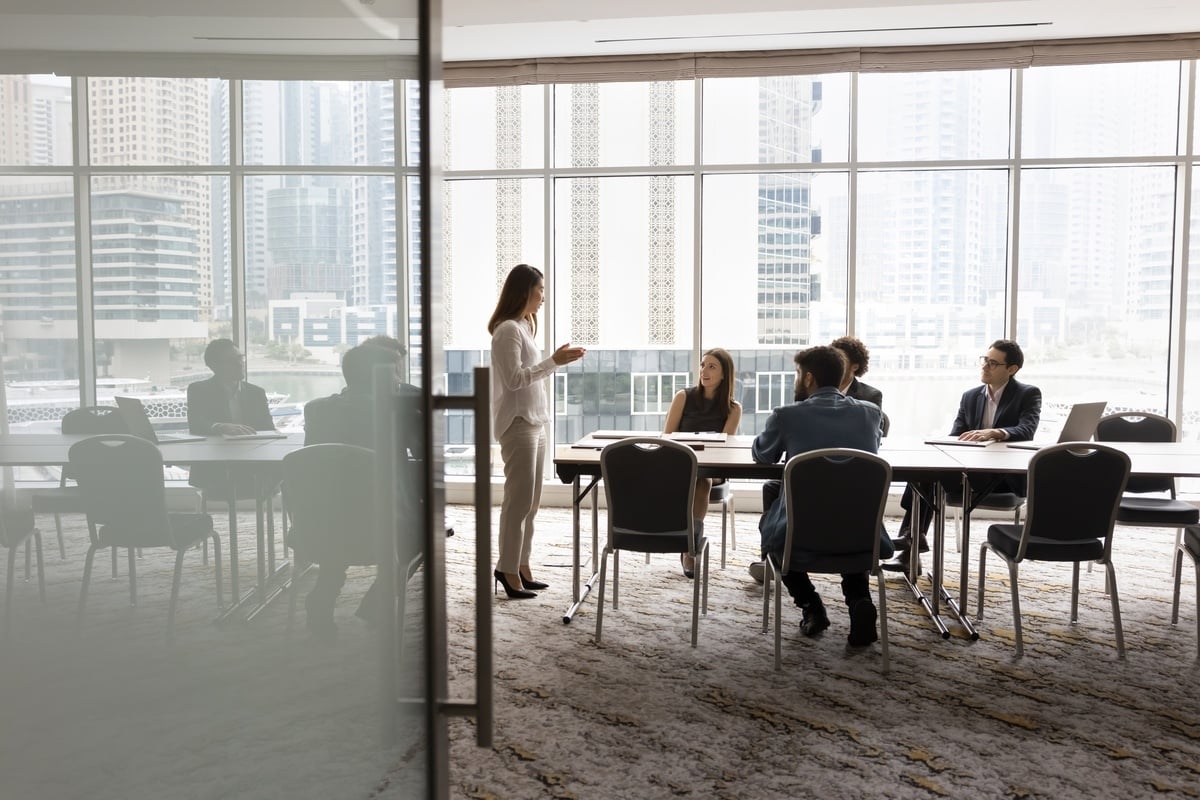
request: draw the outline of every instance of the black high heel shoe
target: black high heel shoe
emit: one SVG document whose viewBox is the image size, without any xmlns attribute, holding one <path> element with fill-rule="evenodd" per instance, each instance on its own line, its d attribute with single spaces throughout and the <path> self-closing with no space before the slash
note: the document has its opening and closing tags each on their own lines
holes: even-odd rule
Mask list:
<svg viewBox="0 0 1200 800">
<path fill-rule="evenodd" d="M 526 589 L 533 590 L 544 590 L 548 588 L 549 584 L 539 581 L 535 581 L 531 578 L 527 579 L 518 573 L 519 577 L 521 577 L 522 584 Z"/>
<path fill-rule="evenodd" d="M 507 596 L 513 599 L 526 599 L 533 598 L 537 596 L 534 592 L 519 588 L 516 588 L 510 585 L 504 573 L 496 570 L 493 572 L 496 583 L 503 587 Z"/>
</svg>

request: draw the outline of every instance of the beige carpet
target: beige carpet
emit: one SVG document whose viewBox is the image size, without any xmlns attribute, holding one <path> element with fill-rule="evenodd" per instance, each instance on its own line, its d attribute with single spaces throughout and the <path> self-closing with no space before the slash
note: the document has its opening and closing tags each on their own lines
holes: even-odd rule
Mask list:
<svg viewBox="0 0 1200 800">
<path fill-rule="evenodd" d="M 603 644 L 594 644 L 595 600 L 568 626 L 560 621 L 570 593 L 569 512 L 545 508 L 535 555 L 539 576 L 554 585 L 533 601 L 495 600 L 496 658 L 495 747 L 477 749 L 470 721 L 451 722 L 454 796 L 473 798 L 722 798 L 1127 797 L 1200 795 L 1200 671 L 1197 667 L 1193 577 L 1186 571 L 1181 626 L 1169 625 L 1171 532 L 1118 528 L 1116 560 L 1128 655 L 1118 661 L 1102 571 L 1083 575 L 1079 625 L 1068 626 L 1070 566 L 1030 563 L 1021 571 L 1026 657 L 1015 660 L 1006 569 L 989 558 L 988 601 L 979 642 L 940 639 L 898 578 L 889 582 L 892 673 L 882 677 L 878 645 L 857 652 L 844 645 L 848 625 L 836 580 L 818 582 L 834 624 L 818 641 L 798 634 L 799 611 L 785 604 L 784 670 L 772 671 L 771 637 L 760 632 L 760 591 L 745 571 L 757 548 L 756 514 L 741 516 L 739 545 L 726 570 L 712 569 L 709 616 L 701 621 L 699 647 L 689 647 L 690 586 L 671 557 L 623 558 L 620 609 L 605 609 Z M 473 694 L 472 613 L 468 576 L 474 556 L 469 513 L 452 508 L 458 535 L 448 541 L 452 694 Z"/>
<path fill-rule="evenodd" d="M 1027 658 L 1014 661 L 1005 571 L 992 562 L 988 612 L 980 641 L 940 640 L 897 580 L 890 585 L 893 674 L 880 676 L 878 647 L 847 651 L 845 617 L 835 581 L 821 583 L 834 624 L 818 642 L 798 636 L 798 611 L 785 607 L 784 672 L 772 671 L 770 638 L 760 633 L 758 589 L 744 571 L 756 548 L 755 514 L 741 516 L 740 545 L 727 570 L 712 572 L 709 616 L 702 621 L 698 649 L 688 646 L 689 586 L 672 558 L 624 558 L 620 609 L 606 612 L 604 645 L 594 645 L 594 599 L 569 626 L 560 621 L 569 597 L 569 512 L 545 509 L 535 553 L 539 575 L 554 585 L 532 602 L 493 597 L 497 655 L 495 747 L 479 749 L 469 720 L 452 720 L 452 796 L 463 798 L 588 798 L 1128 797 L 1200 795 L 1200 674 L 1195 657 L 1194 581 L 1187 572 L 1181 626 L 1170 626 L 1169 532 L 1120 529 L 1116 553 L 1129 656 L 1117 661 L 1101 573 L 1084 576 L 1080 625 L 1067 626 L 1069 568 L 1031 564 L 1023 571 Z M 129 608 L 124 561 L 120 579 L 109 578 L 107 559 L 100 559 L 84 625 L 73 623 L 86 536 L 77 518 L 68 518 L 66 561 L 47 540 L 47 603 L 17 574 L 11 635 L 0 645 L 0 799 L 113 800 L 176 798 L 411 798 L 420 796 L 408 767 L 421 761 L 413 724 L 396 750 L 378 748 L 377 650 L 366 626 L 352 614 L 372 571 L 354 570 L 336 612 L 339 634 L 336 647 L 317 647 L 301 632 L 285 634 L 287 602 L 278 602 L 253 621 L 214 626 L 213 570 L 193 551 L 186 560 L 175 647 L 163 641 L 172 562 L 168 551 L 147 551 L 138 563 L 139 604 Z M 455 506 L 448 511 L 458 534 L 447 541 L 452 696 L 474 697 L 471 510 Z M 242 538 L 243 580 L 249 580 L 254 542 Z"/>
</svg>

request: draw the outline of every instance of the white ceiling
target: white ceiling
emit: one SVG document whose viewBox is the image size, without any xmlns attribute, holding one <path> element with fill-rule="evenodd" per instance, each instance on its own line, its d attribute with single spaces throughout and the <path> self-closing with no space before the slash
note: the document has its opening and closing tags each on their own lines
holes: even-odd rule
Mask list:
<svg viewBox="0 0 1200 800">
<path fill-rule="evenodd" d="M 691 0 L 443 0 L 445 60 L 457 60 L 669 52 L 827 48 L 1027 40 L 1200 31 L 1200 3 L 1195 0 L 1150 0 L 1142 7 L 1125 0 L 1031 0 L 1012 2 L 975 2 L 955 0 Z M 107 0 L 4 0 L 0 20 L 0 50 L 60 50 L 124 52 L 352 55 L 415 53 L 415 0 Z"/>
</svg>

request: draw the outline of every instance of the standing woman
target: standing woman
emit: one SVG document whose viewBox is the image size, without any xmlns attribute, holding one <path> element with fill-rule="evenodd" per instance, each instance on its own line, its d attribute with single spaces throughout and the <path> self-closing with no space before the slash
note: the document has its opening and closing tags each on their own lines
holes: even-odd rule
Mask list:
<svg viewBox="0 0 1200 800">
<path fill-rule="evenodd" d="M 734 398 L 735 378 L 734 365 L 731 355 L 721 347 L 705 351 L 701 359 L 697 386 L 676 392 L 668 413 L 664 429 L 664 433 L 687 432 L 722 432 L 730 435 L 737 434 L 743 408 Z M 703 523 L 707 512 L 713 479 L 701 478 L 697 480 L 693 509 L 693 526 L 697 542 L 703 535 Z M 694 557 L 683 553 L 681 560 L 684 576 L 694 578 Z"/>
<path fill-rule="evenodd" d="M 551 420 L 545 380 L 557 367 L 571 363 L 583 357 L 585 350 L 564 345 L 544 360 L 536 342 L 537 314 L 544 300 L 545 289 L 542 271 L 521 263 L 509 272 L 487 328 L 492 337 L 491 360 L 491 387 L 494 432 L 500 445 L 505 477 L 499 527 L 499 556 L 494 576 L 510 598 L 529 598 L 537 596 L 530 590 L 547 588 L 547 584 L 533 580 L 530 569 L 530 558 L 535 516 L 539 507 L 546 447 L 545 425 Z"/>
</svg>

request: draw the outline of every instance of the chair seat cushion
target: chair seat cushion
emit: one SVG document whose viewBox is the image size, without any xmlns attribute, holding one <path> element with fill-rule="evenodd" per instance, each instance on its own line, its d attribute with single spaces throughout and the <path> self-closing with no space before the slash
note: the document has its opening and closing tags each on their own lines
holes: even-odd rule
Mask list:
<svg viewBox="0 0 1200 800">
<path fill-rule="evenodd" d="M 1121 500 L 1116 517 L 1117 521 L 1128 524 L 1139 524 L 1169 526 L 1181 526 L 1197 524 L 1200 520 L 1200 509 L 1191 504 L 1177 499 L 1132 496 L 1124 495 Z"/>
<path fill-rule="evenodd" d="M 709 497 L 709 504 L 718 503 L 727 501 L 732 495 L 732 491 L 731 484 L 727 481 L 713 484 L 710 490 Z"/>
<path fill-rule="evenodd" d="M 343 532 L 343 536 L 334 536 L 324 531 L 316 532 L 294 522 L 288 533 L 288 543 L 302 560 L 318 564 L 331 563 L 359 566 L 370 566 L 378 563 L 378 549 L 369 532 L 355 533 Z"/>
<path fill-rule="evenodd" d="M 807 554 L 794 552 L 789 567 L 790 571 L 797 571 L 836 574 L 845 574 L 867 572 L 871 570 L 873 565 L 873 552 L 843 554 Z"/>
<path fill-rule="evenodd" d="M 1031 537 L 1024 558 L 1028 560 L 1067 561 L 1087 561 L 1102 558 L 1104 551 L 1103 540 L 1095 538 L 1068 540 L 1050 539 L 1039 537 Z M 1023 526 L 1011 524 L 995 524 L 988 527 L 987 542 L 1008 559 L 1012 560 L 1016 558 Z"/>
<path fill-rule="evenodd" d="M 0 532 L 0 544 L 7 546 L 14 546 L 22 542 L 34 530 L 34 515 L 32 509 L 23 508 L 3 508 L 3 528 Z"/>
<path fill-rule="evenodd" d="M 77 486 L 68 486 L 35 490 L 32 496 L 32 508 L 35 513 L 86 513 L 83 498 Z"/>
<path fill-rule="evenodd" d="M 169 530 L 159 530 L 155 528 L 138 528 L 110 525 L 102 525 L 97 534 L 100 547 L 170 547 L 175 550 L 185 549 L 211 535 L 213 528 L 212 515 L 195 513 L 168 514 Z"/>
<path fill-rule="evenodd" d="M 689 535 L 674 532 L 658 534 L 652 533 L 636 532 L 614 527 L 612 531 L 612 545 L 614 549 L 649 553 L 687 553 L 689 545 Z M 697 545 L 697 552 L 702 551 L 707 537 L 701 537 Z"/>
</svg>

